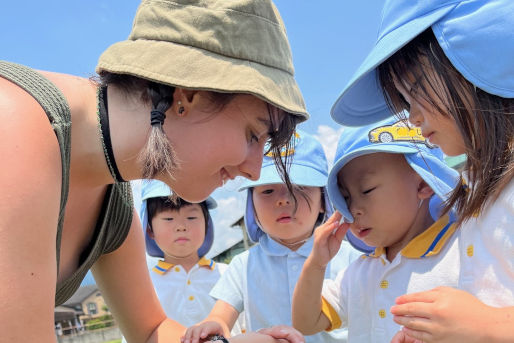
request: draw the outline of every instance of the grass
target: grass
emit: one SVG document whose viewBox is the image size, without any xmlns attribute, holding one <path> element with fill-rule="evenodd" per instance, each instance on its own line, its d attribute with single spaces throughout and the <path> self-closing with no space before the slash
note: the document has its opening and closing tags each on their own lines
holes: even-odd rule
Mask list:
<svg viewBox="0 0 514 343">
<path fill-rule="evenodd" d="M 103 342 L 106 343 L 121 343 L 122 340 L 120 339 L 116 339 L 118 340 L 114 340 Z"/>
</svg>

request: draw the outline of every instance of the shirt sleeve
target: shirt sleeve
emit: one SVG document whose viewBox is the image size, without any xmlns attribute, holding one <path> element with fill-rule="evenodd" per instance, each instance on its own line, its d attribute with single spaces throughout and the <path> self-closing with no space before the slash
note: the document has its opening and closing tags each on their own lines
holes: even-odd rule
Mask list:
<svg viewBox="0 0 514 343">
<path fill-rule="evenodd" d="M 322 291 L 322 311 L 329 320 L 330 322 L 330 327 L 326 329 L 329 331 L 347 326 L 347 310 L 345 299 L 346 290 L 343 286 L 346 270 L 342 270 L 337 276 L 335 280 L 327 279 L 324 280 Z"/>
<path fill-rule="evenodd" d="M 224 301 L 232 306 L 240 313 L 244 310 L 244 292 L 243 288 L 244 282 L 244 277 L 246 277 L 247 253 L 243 253 L 234 257 L 229 265 L 218 281 L 209 293 L 215 299 Z"/>
</svg>

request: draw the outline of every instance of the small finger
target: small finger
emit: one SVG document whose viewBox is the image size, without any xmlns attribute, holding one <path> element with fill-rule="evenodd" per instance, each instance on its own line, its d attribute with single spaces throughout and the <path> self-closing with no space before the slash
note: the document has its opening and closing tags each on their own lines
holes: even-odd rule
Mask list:
<svg viewBox="0 0 514 343">
<path fill-rule="evenodd" d="M 418 330 L 414 330 L 404 327 L 403 326 L 402 330 L 405 334 L 406 335 L 411 339 L 406 342 L 419 343 L 429 343 L 434 342 L 432 335 L 431 335 L 427 332 Z"/>
</svg>

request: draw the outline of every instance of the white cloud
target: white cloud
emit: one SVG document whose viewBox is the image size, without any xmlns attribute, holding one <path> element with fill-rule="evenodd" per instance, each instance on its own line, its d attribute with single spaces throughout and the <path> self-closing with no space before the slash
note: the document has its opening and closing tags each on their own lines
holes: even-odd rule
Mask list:
<svg viewBox="0 0 514 343">
<path fill-rule="evenodd" d="M 317 130 L 317 134 L 314 135 L 321 143 L 326 153 L 328 162 L 329 168 L 333 165 L 337 144 L 340 136 L 344 130 L 344 127 L 340 127 L 336 129 L 332 127 L 324 125 L 320 125 Z"/>
<path fill-rule="evenodd" d="M 216 219 L 216 224 L 222 227 L 229 227 L 241 217 L 244 213 L 244 203 L 242 197 L 233 195 L 227 198 L 221 198 L 216 201 L 219 203 L 215 214 L 214 212 L 212 217 Z"/>
</svg>

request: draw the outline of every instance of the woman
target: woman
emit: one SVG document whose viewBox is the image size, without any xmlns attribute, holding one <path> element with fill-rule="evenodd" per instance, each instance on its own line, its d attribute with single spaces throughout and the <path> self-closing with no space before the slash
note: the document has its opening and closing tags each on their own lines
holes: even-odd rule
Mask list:
<svg viewBox="0 0 514 343">
<path fill-rule="evenodd" d="M 176 342 L 184 330 L 179 324 L 166 319 L 155 295 L 147 273 L 140 225 L 133 213 L 132 199 L 128 179 L 155 178 L 167 183 L 180 197 L 193 202 L 201 201 L 227 180 L 240 175 L 254 180 L 258 178 L 266 141 L 276 153 L 288 142 L 297 122 L 307 119 L 302 97 L 294 79 L 290 51 L 282 21 L 271 1 L 234 0 L 230 1 L 143 0 L 139 8 L 128 40 L 114 44 L 103 53 L 98 64 L 99 82 L 61 74 L 34 71 L 25 67 L 5 62 L 0 63 L 0 138 L 0 155 L 3 161 L 0 204 L 0 260 L 1 288 L 0 341 L 55 342 L 52 326 L 53 307 L 66 301 L 78 287 L 87 270 L 91 268 L 102 293 L 128 341 L 135 342 Z M 280 169 L 288 182 L 284 161 L 278 161 Z M 19 257 L 23 255 L 24 267 L 20 267 Z M 32 327 L 29 333 L 25 328 L 29 321 Z"/>
</svg>

